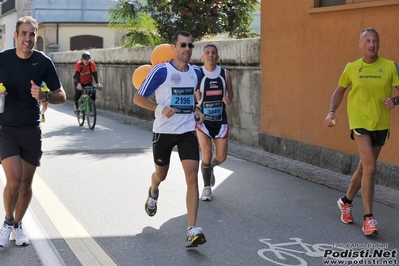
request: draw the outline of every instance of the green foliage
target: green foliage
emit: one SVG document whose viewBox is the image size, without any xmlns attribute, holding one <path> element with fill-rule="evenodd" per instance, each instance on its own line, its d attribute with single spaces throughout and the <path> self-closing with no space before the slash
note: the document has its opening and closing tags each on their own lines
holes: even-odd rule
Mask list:
<svg viewBox="0 0 399 266">
<path fill-rule="evenodd" d="M 143 5 L 140 1 L 114 0 L 117 4 L 108 8 L 109 12 L 105 17 L 109 22 L 109 26 L 117 30 L 126 32 L 122 39 L 122 47 L 149 46 L 157 44 L 161 41 L 157 33 L 157 29 L 155 27 L 154 22 L 148 15 Z"/>
<path fill-rule="evenodd" d="M 249 28 L 253 18 L 253 13 L 256 9 L 256 5 L 260 2 L 257 0 L 203 0 L 199 1 L 185 0 L 147 0 L 148 3 L 147 8 L 150 15 L 153 19 L 160 35 L 164 41 L 170 41 L 172 35 L 176 32 L 181 30 L 185 30 L 191 33 L 196 40 L 206 35 L 215 35 L 221 33 L 227 32 L 231 38 L 247 38 L 255 35 Z"/>
<path fill-rule="evenodd" d="M 226 14 L 227 21 L 225 30 L 232 36 L 238 39 L 252 37 L 257 35 L 251 31 L 250 27 L 253 19 L 253 12 L 256 11 L 256 5 L 259 2 L 255 0 L 248 0 L 246 1 L 225 1 L 226 5 L 224 10 L 224 14 Z"/>
<path fill-rule="evenodd" d="M 152 45 L 162 43 L 169 43 L 173 34 L 178 31 L 184 30 L 190 32 L 195 39 L 198 40 L 205 36 L 214 35 L 222 33 L 228 33 L 229 37 L 236 38 L 247 38 L 257 35 L 251 31 L 250 26 L 253 19 L 253 14 L 260 0 L 201 0 L 197 1 L 187 0 L 114 0 L 117 4 L 111 7 L 108 16 L 110 26 L 119 30 L 124 30 L 128 33 L 124 35 L 123 42 L 123 46 L 148 45 Z"/>
</svg>

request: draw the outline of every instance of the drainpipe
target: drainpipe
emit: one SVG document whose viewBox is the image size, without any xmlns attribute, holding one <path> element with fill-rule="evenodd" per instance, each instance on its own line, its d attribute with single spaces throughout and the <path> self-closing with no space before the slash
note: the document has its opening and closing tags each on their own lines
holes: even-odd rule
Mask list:
<svg viewBox="0 0 399 266">
<path fill-rule="evenodd" d="M 81 20 L 83 23 L 84 19 L 85 5 L 85 0 L 81 0 L 82 13 L 80 14 L 82 14 L 81 16 Z"/>
</svg>

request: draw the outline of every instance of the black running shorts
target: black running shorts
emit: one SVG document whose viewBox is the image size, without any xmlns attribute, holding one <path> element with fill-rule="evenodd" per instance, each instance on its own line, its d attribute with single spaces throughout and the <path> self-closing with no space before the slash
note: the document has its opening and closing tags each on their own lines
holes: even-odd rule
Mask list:
<svg viewBox="0 0 399 266">
<path fill-rule="evenodd" d="M 353 140 L 354 140 L 354 134 L 359 135 L 369 135 L 371 139 L 372 143 L 372 146 L 383 146 L 389 138 L 389 130 L 385 130 L 369 131 L 365 129 L 361 128 L 355 128 L 350 131 L 350 135 Z"/>
<path fill-rule="evenodd" d="M 14 127 L 4 126 L 0 126 L 0 160 L 3 160 L 9 157 L 19 155 L 23 160 L 32 165 L 36 166 L 40 166 L 40 161 L 42 154 L 41 145 L 42 147 L 42 134 L 41 130 L 39 126 Z"/>
<path fill-rule="evenodd" d="M 160 166 L 165 166 L 169 164 L 170 160 L 171 153 L 173 148 L 177 145 L 178 153 L 181 161 L 187 159 L 199 161 L 199 146 L 197 136 L 195 131 L 185 133 L 181 134 L 171 134 L 153 133 L 153 153 L 154 163 Z"/>
<path fill-rule="evenodd" d="M 196 126 L 196 130 L 197 129 L 209 137 L 214 139 L 219 138 L 223 139 L 228 138 L 229 128 L 228 124 L 220 124 L 206 123 L 206 122 Z"/>
</svg>

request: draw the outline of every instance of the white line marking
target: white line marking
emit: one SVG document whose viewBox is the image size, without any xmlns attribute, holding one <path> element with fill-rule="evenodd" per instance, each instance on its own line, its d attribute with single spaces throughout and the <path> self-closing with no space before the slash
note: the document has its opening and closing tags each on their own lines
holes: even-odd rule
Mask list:
<svg viewBox="0 0 399 266">
<path fill-rule="evenodd" d="M 45 183 L 38 174 L 35 174 L 33 181 L 33 191 L 35 196 L 49 217 L 78 259 L 83 265 L 106 265 L 108 266 L 117 265 L 105 252 L 74 217 Z"/>
<path fill-rule="evenodd" d="M 30 239 L 31 243 L 40 259 L 41 263 L 45 266 L 65 266 L 65 264 L 58 252 L 50 240 L 48 236 L 44 233 L 45 231 L 40 225 L 37 221 L 38 221 L 37 217 L 28 209 L 24 217 L 24 228 L 28 238 Z"/>
<path fill-rule="evenodd" d="M 37 219 L 32 212 L 28 209 L 24 217 L 24 230 L 27 236 L 30 240 L 32 245 L 36 251 L 37 254 L 40 259 L 41 263 L 45 266 L 64 266 L 65 264 L 62 260 L 55 248 L 49 240 L 48 236 L 44 234 Z M 0 178 L 5 187 L 6 181 L 5 174 L 2 167 L 0 170 Z"/>
</svg>

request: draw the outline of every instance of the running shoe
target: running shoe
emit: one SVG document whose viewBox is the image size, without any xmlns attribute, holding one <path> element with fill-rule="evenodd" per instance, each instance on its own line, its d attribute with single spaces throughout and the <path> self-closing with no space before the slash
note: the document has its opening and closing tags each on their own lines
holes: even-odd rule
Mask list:
<svg viewBox="0 0 399 266">
<path fill-rule="evenodd" d="M 151 197 L 151 186 L 149 189 L 147 201 L 145 203 L 145 210 L 148 215 L 152 217 L 153 216 L 156 214 L 157 210 L 157 202 L 158 196 L 155 198 Z M 159 191 L 158 194 L 159 196 Z"/>
<path fill-rule="evenodd" d="M 378 224 L 374 217 L 366 217 L 366 218 L 363 223 L 362 228 L 362 232 L 363 230 L 364 235 L 377 235 L 378 233 L 377 224 Z"/>
<path fill-rule="evenodd" d="M 188 248 L 192 247 L 196 247 L 205 243 L 206 243 L 206 239 L 204 234 L 202 232 L 202 228 L 200 227 L 192 227 L 188 229 L 186 241 L 186 247 Z"/>
<path fill-rule="evenodd" d="M 210 183 L 211 187 L 214 187 L 215 183 L 215 179 L 214 170 L 212 167 L 211 172 L 210 179 Z"/>
<path fill-rule="evenodd" d="M 41 114 L 41 122 L 45 122 L 45 115 L 43 114 Z"/>
<path fill-rule="evenodd" d="M 18 227 L 14 227 L 12 232 L 11 235 L 11 240 L 15 240 L 15 244 L 19 246 L 25 246 L 30 244 L 30 242 L 29 240 L 24 233 L 21 222 L 19 222 L 18 225 Z"/>
<path fill-rule="evenodd" d="M 203 201 L 211 201 L 211 199 L 212 195 L 211 197 L 212 190 L 210 186 L 205 186 L 202 192 L 201 199 Z"/>
<path fill-rule="evenodd" d="M 79 109 L 77 105 L 74 105 L 74 112 L 76 115 L 79 114 Z"/>
<path fill-rule="evenodd" d="M 9 225 L 6 223 L 4 223 L 2 229 L 1 227 L 0 236 L 0 247 L 4 247 L 4 248 L 9 246 L 10 237 L 11 233 L 13 230 L 13 225 Z"/>
<path fill-rule="evenodd" d="M 341 211 L 341 221 L 346 224 L 352 223 L 353 221 L 353 217 L 352 212 L 353 204 L 344 203 L 340 197 L 337 202 L 337 204 Z"/>
</svg>

